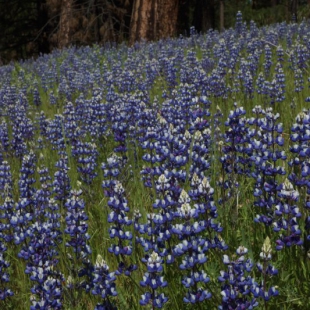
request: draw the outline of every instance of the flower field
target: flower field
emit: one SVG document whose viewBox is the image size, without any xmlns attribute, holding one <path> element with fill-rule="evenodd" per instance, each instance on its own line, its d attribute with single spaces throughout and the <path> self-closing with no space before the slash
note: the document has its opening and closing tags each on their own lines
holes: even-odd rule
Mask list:
<svg viewBox="0 0 310 310">
<path fill-rule="evenodd" d="M 253 21 L 247 25 L 238 12 L 235 27 L 224 32 L 210 31 L 204 35 L 191 31 L 190 36 L 150 43 L 140 42 L 131 47 L 110 45 L 57 50 L 49 55 L 0 67 L 0 308 L 7 310 L 42 309 L 198 309 L 309 309 L 310 299 L 310 21 L 288 24 L 284 23 L 258 28 Z"/>
</svg>

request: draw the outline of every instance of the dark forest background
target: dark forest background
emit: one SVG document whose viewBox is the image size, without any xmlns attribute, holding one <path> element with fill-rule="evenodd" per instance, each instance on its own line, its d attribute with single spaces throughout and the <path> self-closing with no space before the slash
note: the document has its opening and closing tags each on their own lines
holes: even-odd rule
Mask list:
<svg viewBox="0 0 310 310">
<path fill-rule="evenodd" d="M 220 31 L 234 26 L 236 13 L 240 10 L 242 12 L 244 21 L 254 20 L 260 26 L 276 22 L 294 22 L 310 17 L 310 0 L 0 0 L 0 65 L 13 60 L 36 57 L 42 53 L 48 53 L 57 48 L 62 48 L 74 45 L 85 45 L 115 43 L 133 44 L 137 40 L 156 40 L 179 35 L 187 35 L 191 26 L 195 27 L 196 31 L 204 33 L 212 28 Z"/>
</svg>

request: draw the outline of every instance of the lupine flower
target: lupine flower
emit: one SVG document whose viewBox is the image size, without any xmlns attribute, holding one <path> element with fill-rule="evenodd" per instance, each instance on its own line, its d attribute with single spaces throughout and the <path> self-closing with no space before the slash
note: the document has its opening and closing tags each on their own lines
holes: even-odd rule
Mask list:
<svg viewBox="0 0 310 310">
<path fill-rule="evenodd" d="M 163 293 L 159 293 L 158 290 L 167 286 L 167 282 L 163 278 L 162 274 L 163 270 L 162 263 L 162 259 L 156 252 L 152 252 L 152 254 L 145 257 L 142 261 L 146 264 L 147 270 L 143 277 L 143 279 L 140 283 L 141 287 L 146 287 L 152 292 L 147 292 L 141 296 L 140 303 L 143 306 L 147 306 L 151 305 L 152 309 L 158 308 L 162 308 L 164 304 L 169 300 Z"/>
<path fill-rule="evenodd" d="M 163 143 L 160 143 L 159 129 L 155 127 L 147 127 L 145 135 L 141 140 L 141 145 L 142 149 L 146 150 L 146 153 L 141 158 L 146 162 L 148 166 L 143 168 L 141 172 L 140 172 L 143 176 L 144 181 L 144 185 L 148 187 L 152 187 L 152 183 L 156 174 L 161 174 L 163 169 L 161 168 L 157 168 L 157 164 L 162 163 L 169 154 L 167 150 L 163 147 Z"/>
<path fill-rule="evenodd" d="M 203 237 L 203 232 L 208 228 L 208 223 L 204 221 L 199 221 L 199 214 L 205 214 L 206 210 L 203 206 L 198 204 L 193 207 L 190 205 L 191 200 L 188 194 L 183 190 L 179 198 L 178 202 L 180 206 L 176 212 L 175 216 L 182 219 L 182 223 L 173 225 L 172 232 L 177 236 L 180 241 L 173 249 L 173 256 L 182 258 L 182 262 L 179 266 L 180 269 L 189 272 L 183 276 L 182 284 L 188 289 L 186 296 L 183 298 L 184 302 L 194 303 L 202 301 L 211 297 L 211 294 L 205 288 L 198 286 L 201 283 L 208 283 L 209 279 L 201 267 L 207 260 L 206 253 L 212 246 L 211 241 Z M 207 189 L 202 186 L 201 189 L 203 191 Z"/>
<path fill-rule="evenodd" d="M 33 213 L 32 206 L 33 208 L 32 201 L 31 201 L 25 198 L 21 198 L 16 204 L 15 209 L 15 211 L 10 219 L 10 224 L 13 230 L 14 234 L 14 241 L 16 245 L 21 244 L 25 242 L 26 238 L 30 236 L 31 232 L 31 223 L 33 220 Z"/>
<path fill-rule="evenodd" d="M 37 309 L 38 305 L 46 309 L 52 307 L 56 309 L 60 309 L 62 305 L 61 300 L 61 293 L 62 289 L 63 275 L 55 268 L 58 262 L 57 258 L 58 254 L 56 250 L 56 243 L 60 241 L 59 222 L 59 214 L 57 217 L 57 208 L 52 207 L 51 201 L 49 200 L 48 196 L 39 198 L 40 189 L 30 200 L 22 197 L 16 205 L 16 211 L 11 215 L 10 224 L 14 231 L 14 240 L 16 244 L 21 244 L 21 248 L 18 254 L 18 258 L 22 258 L 27 262 L 25 273 L 31 274 L 30 279 L 35 282 L 31 290 L 33 295 L 31 299 L 32 303 L 31 309 Z M 31 210 L 30 206 L 38 206 L 38 210 Z M 33 221 L 34 217 L 37 221 Z"/>
<path fill-rule="evenodd" d="M 274 209 L 278 202 L 277 191 L 278 182 L 276 177 L 279 175 L 284 175 L 286 170 L 281 166 L 277 166 L 278 161 L 286 159 L 285 151 L 280 150 L 284 143 L 284 140 L 282 136 L 283 128 L 282 124 L 277 122 L 280 115 L 273 113 L 271 108 L 265 110 L 261 110 L 257 115 L 258 116 L 261 112 L 265 117 L 257 119 L 255 132 L 258 139 L 254 138 L 251 141 L 252 154 L 251 158 L 255 166 L 255 170 L 252 174 L 256 181 L 254 192 L 255 200 L 254 205 L 260 208 L 263 212 L 262 214 L 256 215 L 255 222 L 261 222 L 268 226 L 272 225 L 274 213 Z"/>
<path fill-rule="evenodd" d="M 161 225 L 167 221 L 168 221 L 165 216 L 154 214 L 156 213 L 147 213 L 147 224 L 140 224 L 139 219 L 141 218 L 141 214 L 137 211 L 136 211 L 134 216 L 135 220 L 134 226 L 136 231 L 138 232 L 138 236 L 136 236 L 136 242 L 142 245 L 145 252 L 149 252 L 151 250 L 155 251 L 162 256 L 167 256 L 171 249 L 165 247 L 165 241 L 171 238 L 171 232 Z M 147 237 L 140 236 L 147 233 Z"/>
<path fill-rule="evenodd" d="M 5 120 L 2 120 L 1 124 L 0 125 L 0 144 L 2 148 L 2 152 L 7 152 L 9 150 L 10 142 L 9 144 L 8 128 L 7 124 Z M 3 157 L 3 154 L 2 155 Z"/>
<path fill-rule="evenodd" d="M 213 115 L 213 135 L 214 143 L 218 142 L 222 137 L 220 128 L 219 126 L 221 125 L 222 121 L 223 114 L 219 106 L 216 107 L 216 111 Z"/>
<path fill-rule="evenodd" d="M 14 231 L 14 226 L 11 225 L 11 221 L 13 218 L 13 216 L 16 220 L 15 213 L 14 202 L 11 196 L 7 195 L 5 199 L 3 204 L 0 205 L 0 229 L 3 233 L 4 232 L 2 236 L 5 241 L 8 242 L 12 241 L 15 238 L 13 237 Z"/>
<path fill-rule="evenodd" d="M 13 124 L 12 131 L 13 138 L 11 142 L 11 147 L 13 150 L 16 157 L 21 158 L 27 154 L 27 147 L 26 142 L 31 140 L 33 138 L 34 132 L 32 121 L 28 118 L 26 112 L 25 107 L 20 105 L 16 104 L 15 110 L 14 114 L 15 114 L 12 120 Z"/>
<path fill-rule="evenodd" d="M 166 170 L 164 174 L 160 175 L 155 184 L 155 186 L 157 197 L 153 205 L 154 213 L 148 213 L 147 218 L 147 224 L 139 224 L 139 213 L 135 214 L 135 229 L 141 234 L 147 234 L 147 237 L 137 236 L 136 241 L 142 245 L 145 251 L 148 251 L 152 249 L 158 253 L 161 257 L 169 257 L 168 262 L 173 261 L 171 250 L 170 240 L 172 236 L 171 232 L 175 209 L 176 204 L 174 196 L 174 182 L 171 174 Z"/>
<path fill-rule="evenodd" d="M 2 198 L 11 197 L 12 197 L 12 187 L 13 185 L 11 171 L 9 163 L 7 161 L 3 161 L 0 165 L 0 189 Z"/>
<path fill-rule="evenodd" d="M 221 287 L 222 303 L 219 307 L 219 309 L 252 309 L 258 305 L 257 298 L 253 296 L 251 292 L 252 288 L 258 286 L 254 279 L 249 275 L 253 267 L 252 259 L 246 259 L 245 255 L 248 253 L 248 249 L 241 245 L 236 251 L 237 257 L 235 260 L 231 260 L 228 255 L 224 255 L 223 259 L 223 263 L 227 266 L 227 271 L 221 271 L 218 280 L 222 283 Z"/>
<path fill-rule="evenodd" d="M 115 113 L 113 118 L 111 119 L 112 123 L 112 129 L 114 133 L 114 140 L 119 144 L 114 148 L 114 152 L 122 154 L 123 159 L 125 160 L 126 158 L 126 153 L 127 149 L 126 142 L 128 127 L 128 123 L 126 122 L 127 118 L 127 114 L 125 112 L 122 108 L 123 107 L 118 107 L 118 109 L 117 113 Z"/>
<path fill-rule="evenodd" d="M 265 305 L 266 309 L 266 302 L 268 302 L 270 298 L 278 295 L 279 293 L 276 287 L 272 286 L 268 288 L 267 284 L 268 279 L 278 274 L 278 270 L 269 262 L 272 257 L 271 252 L 272 254 L 272 250 L 271 243 L 269 237 L 267 237 L 264 242 L 262 248 L 262 252 L 260 253 L 260 257 L 263 263 L 256 263 L 257 268 L 262 275 L 262 279 L 261 284 L 251 288 L 253 295 L 257 298 L 263 298 Z"/>
<path fill-rule="evenodd" d="M 108 107 L 106 104 L 102 104 L 102 98 L 103 94 L 101 88 L 94 88 L 93 92 L 93 96 L 91 102 L 91 107 L 94 120 L 95 124 L 94 124 L 98 132 L 97 131 L 97 136 L 99 139 L 105 135 L 107 130 L 107 111 Z"/>
<path fill-rule="evenodd" d="M 38 305 L 46 309 L 53 307 L 55 309 L 62 309 L 62 283 L 64 279 L 62 274 L 55 269 L 58 262 L 56 258 L 57 254 L 55 241 L 58 236 L 55 232 L 55 228 L 51 222 L 46 222 L 38 225 L 36 222 L 31 229 L 30 242 L 27 248 L 25 245 L 19 255 L 27 260 L 27 264 L 25 272 L 27 274 L 31 274 L 30 279 L 36 283 L 31 290 L 33 296 L 31 300 L 32 304 L 31 309 L 37 309 Z"/>
<path fill-rule="evenodd" d="M 270 73 L 270 69 L 272 65 L 272 51 L 269 45 L 267 43 L 265 46 L 265 58 L 264 65 L 265 75 L 266 79 L 268 77 Z"/>
<path fill-rule="evenodd" d="M 20 178 L 18 184 L 19 185 L 20 197 L 23 198 L 31 199 L 35 193 L 35 189 L 33 187 L 34 182 L 35 184 L 35 180 L 33 177 L 35 170 L 36 158 L 33 152 L 32 151 L 29 155 L 25 155 L 23 158 L 22 165 L 20 172 Z"/>
<path fill-rule="evenodd" d="M 9 273 L 5 269 L 9 268 L 10 264 L 9 262 L 5 260 L 5 253 L 7 249 L 2 240 L 3 240 L 3 233 L 0 228 L 0 299 L 2 302 L 8 297 L 13 296 L 13 291 L 8 287 L 10 279 Z"/>
<path fill-rule="evenodd" d="M 278 188 L 278 196 L 280 199 L 278 203 L 275 207 L 275 220 L 273 223 L 274 231 L 281 232 L 280 238 L 276 242 L 277 244 L 276 249 L 281 250 L 285 246 L 289 247 L 293 245 L 302 245 L 303 242 L 301 238 L 301 231 L 298 224 L 298 220 L 301 216 L 299 209 L 296 204 L 299 198 L 299 193 L 295 190 L 290 182 L 286 179 L 284 183 L 280 184 Z"/>
<path fill-rule="evenodd" d="M 109 247 L 109 252 L 121 257 L 121 261 L 118 268 L 117 274 L 121 274 L 130 275 L 131 272 L 137 268 L 136 266 L 131 264 L 129 265 L 126 257 L 129 257 L 132 253 L 132 234 L 129 230 L 125 231 L 126 227 L 131 225 L 132 221 L 128 219 L 127 215 L 125 214 L 129 212 L 129 207 L 128 207 L 124 189 L 121 183 L 117 182 L 114 186 L 113 191 L 113 196 L 112 193 L 109 197 L 108 205 L 112 212 L 108 215 L 108 222 L 112 224 L 109 229 L 109 232 L 111 239 L 116 239 L 116 242 Z"/>
<path fill-rule="evenodd" d="M 13 294 L 12 290 L 8 286 L 10 279 L 9 273 L 5 270 L 10 267 L 10 263 L 6 260 L 6 254 L 7 246 L 5 245 L 13 239 L 12 233 L 12 229 L 10 223 L 10 218 L 14 215 L 13 206 L 13 202 L 11 196 L 6 196 L 4 204 L 0 206 L 0 300 L 4 300 L 8 297 L 12 296 Z"/>
<path fill-rule="evenodd" d="M 85 212 L 85 205 L 83 199 L 81 198 L 82 192 L 81 190 L 72 190 L 70 194 L 70 198 L 67 199 L 65 205 L 67 212 L 65 220 L 66 220 L 66 227 L 64 231 L 69 237 L 69 239 L 66 243 L 66 247 L 70 249 L 71 254 L 67 253 L 72 265 L 71 273 L 74 280 L 77 280 L 77 276 L 82 277 L 87 276 L 84 282 L 77 283 L 77 288 L 84 287 L 88 292 L 92 286 L 92 276 L 93 268 L 89 260 L 89 256 L 91 252 L 90 246 L 88 245 L 88 241 L 90 237 L 87 232 L 88 228 L 87 222 L 88 218 Z"/>
<path fill-rule="evenodd" d="M 217 217 L 217 209 L 215 205 L 213 195 L 215 190 L 211 186 L 207 178 L 205 177 L 200 177 L 196 174 L 194 174 L 190 184 L 191 188 L 188 193 L 190 198 L 195 202 L 195 206 L 201 218 L 209 233 L 208 237 L 212 244 L 216 244 L 214 236 L 218 237 L 218 233 L 222 231 L 221 223 L 216 223 L 215 220 Z M 224 241 L 219 248 L 223 250 L 227 249 Z M 215 233 L 213 236 L 210 230 L 210 227 Z M 214 240 L 211 239 L 214 238 Z"/>
<path fill-rule="evenodd" d="M 48 124 L 46 132 L 47 137 L 48 141 L 52 144 L 52 148 L 62 152 L 65 148 L 65 143 L 63 130 L 64 126 L 64 116 L 62 115 L 56 114 L 53 120 L 48 120 Z"/>
<path fill-rule="evenodd" d="M 284 51 L 282 46 L 280 45 L 278 45 L 277 48 L 277 55 L 278 59 L 277 60 L 279 64 L 282 64 L 284 61 Z"/>
<path fill-rule="evenodd" d="M 303 70 L 308 67 L 306 63 L 309 58 L 309 53 L 307 47 L 302 44 L 298 43 L 297 42 L 294 53 L 296 58 L 296 64 L 298 67 L 298 69 Z"/>
<path fill-rule="evenodd" d="M 249 132 L 247 122 L 243 116 L 246 113 L 243 107 L 238 107 L 235 102 L 233 111 L 230 111 L 228 119 L 225 123 L 225 126 L 229 127 L 224 135 L 225 141 L 221 146 L 222 155 L 220 159 L 222 166 L 222 174 L 218 184 L 222 189 L 222 196 L 220 202 L 225 205 L 228 200 L 237 197 L 239 184 L 238 175 L 249 175 L 251 165 L 249 155 L 250 157 L 250 149 L 246 145 L 249 139 L 248 132 Z M 234 221 L 237 220 L 238 213 L 237 206 L 233 211 Z"/>
<path fill-rule="evenodd" d="M 64 152 L 60 152 L 59 154 L 60 158 L 59 159 L 56 163 L 55 165 L 57 169 L 58 170 L 54 173 L 53 188 L 53 192 L 55 195 L 55 199 L 61 201 L 63 204 L 69 196 L 70 194 L 71 187 L 70 180 L 68 174 L 69 167 L 68 164 L 68 157 L 66 153 Z"/>
<path fill-rule="evenodd" d="M 70 236 L 70 240 L 67 242 L 66 246 L 71 247 L 76 256 L 77 259 L 86 257 L 87 255 L 91 253 L 90 249 L 86 242 L 89 238 L 87 231 L 88 226 L 86 222 L 88 218 L 84 210 L 84 201 L 80 197 L 82 193 L 82 190 L 76 191 L 72 190 L 71 193 L 71 198 L 68 199 L 65 205 L 67 209 L 67 214 L 66 219 L 67 227 L 65 231 Z"/>
<path fill-rule="evenodd" d="M 103 175 L 105 179 L 102 184 L 102 186 L 105 190 L 105 195 L 108 197 L 113 194 L 113 189 L 116 182 L 119 178 L 120 173 L 123 166 L 122 163 L 122 158 L 115 154 L 112 155 L 112 156 L 108 158 L 106 163 L 102 163 L 101 168 L 103 171 Z"/>
<path fill-rule="evenodd" d="M 302 191 L 302 189 L 305 189 L 306 195 L 305 197 L 301 196 L 305 214 L 304 219 L 305 219 L 304 230 L 304 242 L 305 252 L 309 251 L 310 247 L 310 202 L 310 187 L 309 183 L 310 173 L 310 166 L 309 161 L 310 155 L 309 151 L 310 143 L 310 110 L 305 110 L 298 114 L 296 118 L 296 123 L 292 127 L 292 133 L 290 139 L 294 143 L 290 150 L 294 155 L 293 159 L 288 164 L 293 167 L 293 171 L 288 177 L 291 182 Z"/>
<path fill-rule="evenodd" d="M 278 102 L 283 102 L 285 99 L 285 75 L 282 66 L 280 62 L 278 62 L 275 69 L 276 73 L 275 75 L 276 83 L 275 82 L 276 97 L 275 101 Z"/>
<path fill-rule="evenodd" d="M 253 77 L 250 71 L 248 69 L 243 76 L 242 74 L 242 79 L 244 80 L 243 84 L 244 86 L 245 94 L 247 94 L 247 97 L 251 99 L 254 95 L 254 85 Z"/>
<path fill-rule="evenodd" d="M 238 11 L 236 15 L 236 19 L 235 30 L 236 34 L 239 35 L 241 34 L 243 29 L 242 20 L 242 15 L 241 11 Z"/>
<path fill-rule="evenodd" d="M 74 147 L 72 151 L 73 157 L 74 155 L 77 159 L 78 167 L 77 169 L 80 174 L 80 179 L 88 185 L 90 185 L 94 179 L 97 175 L 97 172 L 95 171 L 96 165 L 96 161 L 98 154 L 97 148 L 95 143 L 82 142 L 78 141 Z"/>
<path fill-rule="evenodd" d="M 52 90 L 51 92 L 50 90 L 49 95 L 49 100 L 51 105 L 56 105 L 57 103 L 57 98 Z"/>
<path fill-rule="evenodd" d="M 295 69 L 294 72 L 294 76 L 295 92 L 297 92 L 298 93 L 302 91 L 304 87 L 304 82 L 303 75 L 301 69 Z"/>
<path fill-rule="evenodd" d="M 110 301 L 109 296 L 116 296 L 117 294 L 115 287 L 115 282 L 116 278 L 114 273 L 109 273 L 109 267 L 100 255 L 98 255 L 96 261 L 94 268 L 93 275 L 94 273 L 92 295 L 99 295 L 103 300 L 103 302 L 96 305 L 95 310 L 101 310 L 108 309 L 112 310 L 117 309 Z"/>
<path fill-rule="evenodd" d="M 37 190 L 36 191 L 33 197 L 34 205 L 35 205 L 34 210 L 34 216 L 38 222 L 44 222 L 45 220 L 44 216 L 52 194 L 52 190 L 51 188 L 52 186 L 51 179 L 48 168 L 47 168 L 43 166 L 41 169 L 38 169 L 38 173 L 40 176 L 39 180 L 41 184 L 41 188 Z"/>
<path fill-rule="evenodd" d="M 77 116 L 73 105 L 70 101 L 66 105 L 63 113 L 64 117 L 64 126 L 65 138 L 69 141 L 72 146 L 76 146 L 75 145 L 79 139 L 80 133 L 78 130 Z"/>
<path fill-rule="evenodd" d="M 41 104 L 41 100 L 40 95 L 38 90 L 37 85 L 36 85 L 33 90 L 33 103 L 35 106 L 39 106 Z"/>
<path fill-rule="evenodd" d="M 202 174 L 209 169 L 210 165 L 208 153 L 209 153 L 209 149 L 211 145 L 211 132 L 209 129 L 205 129 L 201 134 L 201 131 L 196 131 L 193 137 L 193 140 L 192 151 L 190 155 L 192 161 L 190 169 L 190 174 L 191 176 L 195 173 L 199 175 Z"/>
</svg>

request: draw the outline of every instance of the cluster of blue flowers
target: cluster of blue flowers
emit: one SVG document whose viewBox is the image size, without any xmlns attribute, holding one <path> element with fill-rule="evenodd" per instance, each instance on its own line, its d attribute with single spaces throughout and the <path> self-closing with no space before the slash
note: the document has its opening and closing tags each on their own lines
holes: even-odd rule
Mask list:
<svg viewBox="0 0 310 310">
<path fill-rule="evenodd" d="M 259 299 L 263 299 L 266 308 L 266 303 L 273 297 L 277 296 L 279 293 L 276 287 L 272 286 L 268 287 L 267 279 L 278 274 L 278 270 L 273 267 L 269 262 L 271 259 L 271 253 L 272 251 L 269 237 L 268 236 L 264 242 L 260 256 L 262 263 L 257 263 L 256 266 L 258 270 L 262 275 L 261 283 L 257 283 L 251 274 L 254 265 L 251 259 L 247 258 L 248 249 L 241 245 L 236 251 L 236 257 L 232 261 L 228 255 L 224 255 L 223 260 L 224 265 L 227 266 L 227 271 L 221 271 L 218 280 L 222 285 L 222 289 L 221 293 L 222 297 L 222 305 L 218 308 L 222 310 L 227 309 L 253 309 L 259 305 Z"/>
</svg>

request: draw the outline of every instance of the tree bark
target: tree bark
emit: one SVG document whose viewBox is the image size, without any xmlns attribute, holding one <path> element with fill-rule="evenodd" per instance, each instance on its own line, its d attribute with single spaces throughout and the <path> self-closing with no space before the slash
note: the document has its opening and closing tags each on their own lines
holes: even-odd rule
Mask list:
<svg viewBox="0 0 310 310">
<path fill-rule="evenodd" d="M 158 29 L 158 34 L 156 31 L 157 38 L 163 38 L 172 37 L 176 35 L 177 20 L 178 14 L 179 0 L 159 0 L 158 9 L 158 14 L 156 14 L 156 24 L 157 24 L 156 28 Z"/>
<path fill-rule="evenodd" d="M 150 40 L 154 39 L 152 34 L 151 23 L 151 18 L 152 10 L 152 0 L 135 0 L 134 2 L 131 21 L 130 30 L 130 42 L 132 45 L 135 41 L 146 40 Z M 156 0 L 153 2 L 158 1 Z"/>
<path fill-rule="evenodd" d="M 59 24 L 58 39 L 58 48 L 62 48 L 67 46 L 70 42 L 70 20 L 72 16 L 72 8 L 73 0 L 63 0 L 62 2 L 60 18 Z"/>
<path fill-rule="evenodd" d="M 130 29 L 130 37 L 129 41 L 131 45 L 132 44 L 137 41 L 144 40 L 154 40 L 162 38 L 166 38 L 175 35 L 176 31 L 178 11 L 178 6 L 179 0 L 135 0 L 133 6 L 131 18 Z"/>
</svg>

